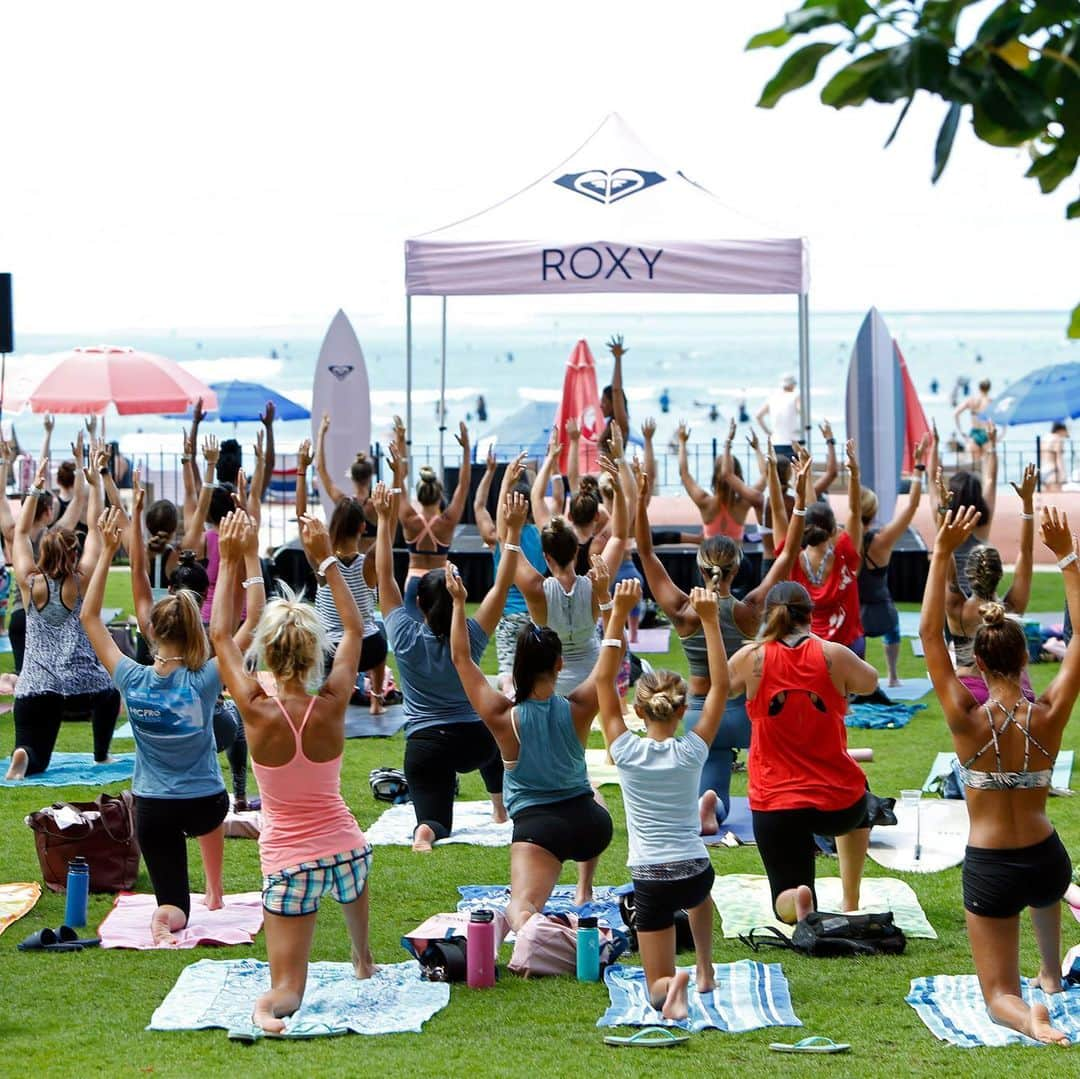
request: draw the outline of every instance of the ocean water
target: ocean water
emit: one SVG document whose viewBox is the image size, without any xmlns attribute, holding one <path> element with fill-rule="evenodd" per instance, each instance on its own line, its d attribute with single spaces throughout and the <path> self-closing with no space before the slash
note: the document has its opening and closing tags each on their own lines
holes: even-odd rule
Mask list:
<svg viewBox="0 0 1080 1079">
<path fill-rule="evenodd" d="M 604 344 L 612 333 L 622 333 L 629 349 L 623 367 L 633 423 L 655 415 L 661 445 L 669 440 L 680 418 L 691 424 L 691 442 L 705 444 L 724 435 L 727 419 L 744 403 L 751 416 L 785 374 L 799 369 L 795 314 L 682 313 L 574 314 L 528 318 L 513 326 L 470 325 L 452 319 L 448 338 L 446 392 L 448 426 L 467 420 L 475 442 L 489 429 L 529 402 L 557 403 L 566 361 L 579 337 L 587 340 L 596 360 L 600 385 L 610 380 L 610 359 Z M 943 436 L 954 430 L 952 396 L 957 380 L 990 378 L 996 391 L 1034 368 L 1080 357 L 1080 346 L 1064 338 L 1064 312 L 885 312 L 886 322 L 900 345 L 928 415 L 936 419 Z M 320 337 L 314 334 L 196 334 L 178 332 L 142 332 L 111 343 L 131 345 L 174 358 L 207 382 L 236 378 L 261 382 L 308 406 Z M 811 314 L 811 395 L 814 421 L 829 418 L 843 437 L 843 396 L 850 353 L 863 313 Z M 394 413 L 405 413 L 405 328 L 368 328 L 359 317 L 353 323 L 365 353 L 372 390 L 373 437 L 384 443 Z M 433 326 L 414 330 L 413 446 L 430 446 L 438 442 L 439 330 Z M 109 417 L 109 434 L 131 453 L 177 449 L 180 423 L 162 417 Z M 43 355 L 90 342 L 70 336 L 21 335 L 12 368 L 26 377 Z M 308 423 L 282 424 L 277 434 L 284 451 L 309 434 Z M 5 413 L 5 428 L 12 419 L 21 438 L 33 445 L 37 420 L 26 413 L 12 417 Z M 1010 430 L 1010 445 L 1030 444 L 1048 425 Z M 75 418 L 59 417 L 55 439 L 63 446 L 75 431 Z M 477 396 L 486 398 L 488 423 L 476 420 Z M 669 414 L 661 414 L 659 397 L 666 390 L 671 400 Z M 239 438 L 252 439 L 256 425 L 239 425 Z M 232 425 L 206 429 L 232 434 Z M 448 456 L 457 448 L 447 433 Z M 710 408 L 715 405 L 720 417 L 710 421 Z"/>
</svg>

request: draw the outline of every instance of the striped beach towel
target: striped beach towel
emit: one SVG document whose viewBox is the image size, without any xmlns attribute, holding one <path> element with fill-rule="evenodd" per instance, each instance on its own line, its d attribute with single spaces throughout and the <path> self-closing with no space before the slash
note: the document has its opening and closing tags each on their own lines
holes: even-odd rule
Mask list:
<svg viewBox="0 0 1080 1079">
<path fill-rule="evenodd" d="M 604 979 L 609 991 L 610 1005 L 596 1026 L 671 1026 L 693 1031 L 712 1029 L 736 1033 L 774 1026 L 802 1026 L 801 1022 L 793 1011 L 788 984 L 779 963 L 767 964 L 749 960 L 741 960 L 734 963 L 714 965 L 716 987 L 712 993 L 699 994 L 694 986 L 695 968 L 690 968 L 689 1014 L 687 1019 L 679 1021 L 665 1019 L 650 1003 L 643 968 L 615 965 L 606 970 Z"/>
</svg>

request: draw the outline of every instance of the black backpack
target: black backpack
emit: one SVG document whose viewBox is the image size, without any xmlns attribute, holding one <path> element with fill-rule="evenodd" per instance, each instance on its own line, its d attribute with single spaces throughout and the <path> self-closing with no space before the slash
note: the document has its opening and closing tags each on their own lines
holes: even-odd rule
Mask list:
<svg viewBox="0 0 1080 1079">
<path fill-rule="evenodd" d="M 765 945 L 787 948 L 812 957 L 863 956 L 885 954 L 902 954 L 906 947 L 906 938 L 902 930 L 895 925 L 892 912 L 861 914 L 849 914 L 812 911 L 801 921 L 797 923 L 790 940 L 773 926 L 754 929 L 739 938 L 755 952 Z"/>
</svg>

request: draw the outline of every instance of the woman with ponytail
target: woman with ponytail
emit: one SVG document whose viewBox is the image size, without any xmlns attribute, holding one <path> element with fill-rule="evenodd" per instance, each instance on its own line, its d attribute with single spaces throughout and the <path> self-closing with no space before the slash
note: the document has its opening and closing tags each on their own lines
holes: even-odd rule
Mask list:
<svg viewBox="0 0 1080 1079">
<path fill-rule="evenodd" d="M 727 535 L 703 539 L 697 555 L 698 567 L 707 588 L 716 596 L 718 622 L 722 643 L 729 658 L 759 632 L 765 598 L 772 585 L 787 578 L 799 548 L 805 515 L 805 502 L 811 481 L 810 458 L 804 458 L 796 468 L 796 502 L 789 523 L 783 553 L 772 565 L 763 582 L 739 601 L 730 591 L 741 562 L 741 548 Z M 701 618 L 690 597 L 674 584 L 653 548 L 646 508 L 648 501 L 648 477 L 640 477 L 636 532 L 639 557 L 651 592 L 672 623 L 685 650 L 689 671 L 689 700 L 683 725 L 687 733 L 695 728 L 701 717 L 711 682 L 707 642 Z M 720 725 L 710 740 L 710 752 L 700 775 L 701 834 L 715 834 L 730 810 L 730 779 L 736 750 L 750 746 L 751 728 L 744 695 L 736 695 L 726 702 Z M 767 470 L 770 485 L 778 492 L 777 461 L 770 448 Z"/>
<path fill-rule="evenodd" d="M 970 507 L 945 515 L 936 539 L 923 601 L 920 628 L 927 666 L 953 739 L 970 819 L 970 832 L 963 865 L 963 897 L 972 955 L 988 1012 L 994 1021 L 1042 1042 L 1068 1044 L 1066 1034 L 1052 1026 L 1046 1005 L 1022 994 L 1019 957 L 1020 914 L 1029 907 L 1040 960 L 1039 976 L 1030 984 L 1048 994 L 1061 993 L 1061 900 L 1072 879 L 1071 860 L 1046 813 L 1055 760 L 1080 689 L 1080 638 L 1072 638 L 1056 677 L 1034 702 L 1025 697 L 1021 680 L 1029 656 L 1023 630 L 997 602 L 984 603 L 972 647 L 973 659 L 988 689 L 988 700 L 980 705 L 954 670 L 943 636 L 947 584 L 955 551 L 967 541 L 979 523 L 979 510 Z M 1065 516 L 1052 508 L 1042 510 L 1042 541 L 1058 559 L 1072 623 L 1080 625 L 1080 579 L 1075 542 Z"/>
<path fill-rule="evenodd" d="M 945 603 L 947 624 L 954 648 L 956 675 L 978 704 L 985 704 L 990 693 L 973 653 L 974 638 L 982 621 L 981 611 L 986 604 L 1000 605 L 1009 617 L 1017 618 L 1025 612 L 1030 598 L 1033 566 L 1034 524 L 1034 496 L 1037 480 L 1035 466 L 1030 464 L 1025 468 L 1021 485 L 1011 484 L 1022 502 L 1020 546 L 1011 584 L 1002 599 L 996 593 L 1004 572 L 1001 557 L 996 548 L 984 543 L 971 547 L 966 558 L 965 569 L 969 592 L 965 595 L 958 583 L 955 558 L 951 564 Z M 1021 690 L 1029 702 L 1036 699 L 1026 668 L 1021 674 Z M 948 505 L 948 496 L 943 490 L 939 497 L 944 505 Z"/>
<path fill-rule="evenodd" d="M 845 912 L 858 909 L 862 875 L 869 839 L 865 775 L 848 753 L 844 718 L 849 694 L 869 694 L 877 686 L 877 671 L 845 646 L 819 638 L 811 631 L 813 604 L 807 589 L 792 580 L 771 587 L 765 601 L 766 624 L 757 641 L 745 646 L 729 661 L 730 693 L 745 693 L 753 731 L 748 762 L 749 798 L 755 839 L 769 880 L 774 912 L 781 921 L 792 925 L 816 907 L 814 834 L 836 837 Z"/>
</svg>

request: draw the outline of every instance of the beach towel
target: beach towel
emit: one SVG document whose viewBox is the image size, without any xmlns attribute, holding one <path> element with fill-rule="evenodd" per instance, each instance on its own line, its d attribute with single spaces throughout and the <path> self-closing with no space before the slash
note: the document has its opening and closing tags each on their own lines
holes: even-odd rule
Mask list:
<svg viewBox="0 0 1080 1079">
<path fill-rule="evenodd" d="M 638 629 L 638 641 L 629 643 L 630 650 L 637 654 L 664 654 L 669 652 L 671 626 L 661 626 L 648 629 Z"/>
<path fill-rule="evenodd" d="M 729 833 L 735 837 L 741 844 L 751 844 L 755 842 L 752 823 L 752 817 L 747 797 L 733 796 L 730 800 L 729 813 L 723 822 L 719 825 L 720 830 L 716 835 L 702 837 L 706 845 L 730 845 L 725 840 Z"/>
<path fill-rule="evenodd" d="M 914 858 L 916 831 L 915 812 L 898 801 L 894 809 L 897 820 L 897 826 L 875 827 L 871 833 L 869 856 L 878 864 L 890 870 L 919 873 L 933 873 L 961 864 L 963 860 L 969 831 L 969 823 L 966 800 L 931 799 L 920 801 L 920 859 Z"/>
<path fill-rule="evenodd" d="M 906 726 L 917 712 L 927 708 L 925 704 L 918 703 L 914 704 L 894 703 L 889 705 L 872 703 L 857 702 L 850 705 L 850 709 L 844 720 L 847 727 L 866 729 L 898 729 Z"/>
<path fill-rule="evenodd" d="M 423 1023 L 448 1004 L 451 990 L 447 984 L 421 981 L 416 961 L 382 965 L 371 979 L 358 980 L 350 963 L 318 962 L 309 964 L 307 985 L 300 1010 L 288 1019 L 284 1036 L 304 1038 L 353 1032 L 370 1035 L 421 1031 Z M 230 1037 L 249 1038 L 257 1035 L 251 1026 L 252 1010 L 257 997 L 270 988 L 269 964 L 251 958 L 227 961 L 204 959 L 186 967 L 160 1006 L 154 1012 L 147 1029 L 155 1031 L 193 1030 L 217 1027 L 228 1030 Z"/>
<path fill-rule="evenodd" d="M 944 751 L 937 754 L 922 788 L 925 793 L 936 790 L 940 778 L 948 775 L 957 759 L 955 753 Z M 1068 789 L 1074 760 L 1074 750 L 1060 750 L 1056 759 L 1052 774 L 1052 788 Z"/>
<path fill-rule="evenodd" d="M 695 968 L 690 967 L 689 1012 L 687 1019 L 678 1021 L 665 1019 L 650 1003 L 643 968 L 617 965 L 606 968 L 604 980 L 609 992 L 610 1005 L 596 1026 L 670 1026 L 692 1031 L 712 1029 L 736 1033 L 773 1026 L 803 1026 L 792 1008 L 788 984 L 779 963 L 767 964 L 749 960 L 741 960 L 732 964 L 714 964 L 715 990 L 707 994 L 699 994 L 694 986 Z"/>
<path fill-rule="evenodd" d="M 177 944 L 154 944 L 150 930 L 151 917 L 157 905 L 154 895 L 127 893 L 118 895 L 111 910 L 99 927 L 102 948 L 124 948 L 140 950 L 163 949 L 189 949 L 201 945 L 250 945 L 263 925 L 263 915 L 260 891 L 225 895 L 223 909 L 211 911 L 205 907 L 203 894 L 192 894 L 190 916 L 186 927 L 174 934 Z"/>
<path fill-rule="evenodd" d="M 789 937 L 794 927 L 780 922 L 773 914 L 768 880 L 764 875 L 728 874 L 717 877 L 712 889 L 712 898 L 722 920 L 723 936 L 729 940 L 758 927 L 774 926 Z M 910 937 L 937 939 L 937 934 L 926 918 L 915 893 L 904 881 L 891 878 L 867 877 L 862 881 L 860 910 L 864 912 L 893 912 L 896 925 Z M 840 911 L 842 907 L 842 889 L 839 877 L 825 877 L 816 880 L 817 908 L 824 911 Z"/>
<path fill-rule="evenodd" d="M 114 754 L 114 761 L 104 764 L 95 764 L 91 753 L 70 753 L 54 752 L 48 770 L 19 780 L 0 779 L 0 787 L 47 786 L 106 786 L 128 781 L 132 778 L 134 765 L 134 754 Z M 5 773 L 10 764 L 10 757 L 0 761 L 0 775 Z"/>
<path fill-rule="evenodd" d="M 580 907 L 574 905 L 575 885 L 557 883 L 542 911 L 546 914 L 571 914 L 597 917 L 599 925 L 626 932 L 627 927 L 622 917 L 619 904 L 621 895 L 632 890 L 632 884 L 617 886 L 593 886 L 593 901 Z M 461 897 L 457 905 L 457 910 L 467 912 L 477 909 L 487 909 L 500 913 L 504 912 L 510 900 L 510 890 L 508 886 L 498 885 L 464 885 L 457 888 Z"/>
<path fill-rule="evenodd" d="M 232 805 L 232 801 L 230 798 L 230 808 L 223 823 L 226 838 L 258 839 L 261 832 L 262 822 L 261 810 L 253 810 L 237 811 Z"/>
<path fill-rule="evenodd" d="M 976 975 L 940 975 L 913 979 L 906 1000 L 935 1037 L 952 1045 L 963 1048 L 1013 1045 L 1038 1046 L 1042 1044 L 1011 1029 L 994 1022 L 988 1013 Z M 1049 1011 L 1052 1024 L 1065 1032 L 1074 1044 L 1080 1039 L 1080 987 L 1072 987 L 1065 992 L 1048 995 L 1025 978 L 1021 978 L 1021 992 L 1026 1002 L 1045 1003 Z"/>
<path fill-rule="evenodd" d="M 901 679 L 901 686 L 890 686 L 886 677 L 879 680 L 879 690 L 894 702 L 904 702 L 917 701 L 931 692 L 933 688 L 931 680 L 927 677 Z"/>
<path fill-rule="evenodd" d="M 391 737 L 403 728 L 405 721 L 403 705 L 394 705 L 386 708 L 383 714 L 376 716 L 371 715 L 367 706 L 349 706 L 346 711 L 345 720 L 345 735 L 346 739 L 369 737 Z"/>
<path fill-rule="evenodd" d="M 487 801 L 478 802 L 458 801 L 454 805 L 453 831 L 449 837 L 437 841 L 437 845 L 460 843 L 488 847 L 509 846 L 514 825 L 509 821 L 499 825 L 491 821 L 492 805 Z M 363 831 L 372 846 L 389 845 L 411 846 L 413 832 L 416 826 L 416 813 L 411 803 L 391 806 Z"/>
<path fill-rule="evenodd" d="M 10 925 L 21 918 L 34 907 L 41 895 L 41 886 L 36 882 L 16 882 L 7 884 L 0 884 L 0 935 Z"/>
<path fill-rule="evenodd" d="M 620 781 L 617 766 L 607 761 L 607 751 L 603 749 L 586 749 L 585 754 L 587 771 L 589 780 L 594 786 L 613 785 L 620 785 Z"/>
</svg>

